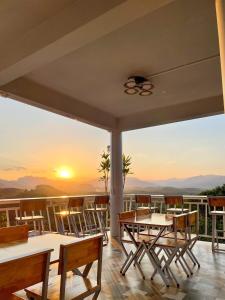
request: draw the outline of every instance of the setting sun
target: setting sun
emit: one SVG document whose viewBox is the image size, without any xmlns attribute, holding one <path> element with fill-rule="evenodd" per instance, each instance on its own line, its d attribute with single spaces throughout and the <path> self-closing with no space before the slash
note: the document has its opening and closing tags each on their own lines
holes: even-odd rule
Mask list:
<svg viewBox="0 0 225 300">
<path fill-rule="evenodd" d="M 61 178 L 68 179 L 72 178 L 74 175 L 72 170 L 68 168 L 61 168 L 59 169 L 58 169 L 56 173 L 57 173 L 57 177 Z"/>
</svg>

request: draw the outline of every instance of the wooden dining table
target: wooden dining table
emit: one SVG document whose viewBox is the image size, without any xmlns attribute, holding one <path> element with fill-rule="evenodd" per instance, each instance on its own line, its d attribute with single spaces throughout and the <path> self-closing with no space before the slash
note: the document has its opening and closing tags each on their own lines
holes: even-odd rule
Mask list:
<svg viewBox="0 0 225 300">
<path fill-rule="evenodd" d="M 81 239 L 73 236 L 68 236 L 55 233 L 50 233 L 48 234 L 44 234 L 42 235 L 29 237 L 28 240 L 20 242 L 12 242 L 0 245 L 0 263 L 3 261 L 9 260 L 18 256 L 28 255 L 34 252 L 42 251 L 44 249 L 53 249 L 51 255 L 50 264 L 55 263 L 59 261 L 59 257 L 60 245 L 63 244 L 75 242 Z"/>
<path fill-rule="evenodd" d="M 129 260 L 124 268 L 122 274 L 124 275 L 132 263 L 137 263 L 139 257 L 141 253 L 145 252 L 148 256 L 153 266 L 158 272 L 161 277 L 167 286 L 169 285 L 167 280 L 161 269 L 162 267 L 159 260 L 158 260 L 156 255 L 151 255 L 151 248 L 154 252 L 154 247 L 160 237 L 162 237 L 166 230 L 170 230 L 173 225 L 173 215 L 170 214 L 153 213 L 141 216 L 137 215 L 135 217 L 126 219 L 120 220 L 120 226 L 124 228 L 137 250 L 131 255 L 131 259 Z M 129 227 L 136 228 L 137 232 L 141 232 L 140 228 L 144 227 L 149 229 L 152 228 L 157 228 L 158 232 L 155 237 L 151 241 L 151 243 L 147 250 L 144 240 L 142 244 L 138 245 L 135 239 L 135 231 L 130 229 Z M 122 243 L 122 238 L 121 241 Z"/>
</svg>

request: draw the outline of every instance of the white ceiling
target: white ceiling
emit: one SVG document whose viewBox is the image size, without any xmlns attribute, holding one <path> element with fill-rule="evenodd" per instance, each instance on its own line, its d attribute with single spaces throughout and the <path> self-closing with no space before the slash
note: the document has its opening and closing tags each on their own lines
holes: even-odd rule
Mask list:
<svg viewBox="0 0 225 300">
<path fill-rule="evenodd" d="M 30 72 L 24 71 L 22 75 L 3 86 L 2 89 L 12 94 L 20 100 L 40 106 L 46 108 L 64 114 L 62 104 L 62 113 L 58 106 L 51 102 L 51 106 L 47 105 L 48 99 L 32 99 L 32 94 L 21 90 L 35 85 L 39 88 L 56 94 L 67 101 L 67 115 L 79 119 L 80 115 L 76 111 L 77 103 L 92 108 L 98 119 L 104 114 L 115 119 L 114 125 L 126 130 L 154 125 L 151 120 L 151 113 L 157 113 L 159 117 L 155 124 L 170 122 L 182 119 L 219 113 L 223 111 L 222 91 L 216 19 L 214 1 L 210 0 L 177 0 L 175 1 L 162 1 L 164 5 L 157 9 L 151 9 L 140 17 L 134 18 L 118 27 L 115 20 L 115 30 L 110 29 L 108 33 L 101 36 L 96 34 L 96 40 L 91 39 L 80 47 L 76 47 L 71 51 L 62 56 L 44 63 L 37 64 Z M 135 74 L 144 75 L 151 79 L 155 87 L 151 96 L 145 97 L 125 95 L 123 91 L 123 85 L 129 75 Z M 95 20 L 98 16 L 104 12 L 108 14 L 121 5 L 138 5 L 138 1 L 111 1 L 112 7 L 104 7 L 91 17 Z M 41 0 L 41 4 L 36 16 L 36 22 L 48 18 L 48 8 L 52 1 L 46 1 L 46 11 L 42 11 L 44 4 Z M 75 1 L 56 1 L 54 7 L 54 13 Z M 10 22 L 5 22 L 6 32 L 13 29 L 13 15 L 12 10 Z M 185 114 L 188 103 L 193 104 L 193 112 Z M 178 107 L 183 110 L 182 117 L 175 116 Z M 27 27 L 35 26 L 35 21 L 28 20 Z M 159 113 L 167 108 L 170 112 L 168 117 L 166 113 Z M 28 1 L 23 1 L 24 9 L 27 10 Z M 158 5 L 160 0 L 153 0 L 153 4 Z M 88 120 L 80 119 L 94 124 L 93 119 Z M 0 31 L 0 36 L 5 34 L 5 31 Z M 201 105 L 202 109 L 197 108 L 196 104 Z M 104 123 L 95 125 L 104 127 Z M 99 0 L 99 7 L 104 2 Z M 15 20 L 19 20 L 19 16 L 15 16 Z M 18 28 L 18 34 L 23 30 Z M 50 56 L 52 47 L 47 55 Z M 79 11 L 79 18 L 83 10 Z M 145 119 L 142 125 L 141 118 Z M 1 16 L 1 3 L 0 5 L 0 18 Z M 170 116 L 173 111 L 174 118 Z M 141 120 L 135 120 L 135 116 Z M 129 123 L 125 122 L 129 117 Z M 106 124 L 106 128 L 112 125 Z M 18 14 L 22 13 L 20 8 Z M 71 116 L 69 112 L 71 108 Z"/>
</svg>

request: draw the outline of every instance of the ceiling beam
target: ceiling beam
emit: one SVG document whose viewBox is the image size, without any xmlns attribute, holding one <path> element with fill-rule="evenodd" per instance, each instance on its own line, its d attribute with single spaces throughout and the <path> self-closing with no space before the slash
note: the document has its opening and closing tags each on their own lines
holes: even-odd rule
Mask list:
<svg viewBox="0 0 225 300">
<path fill-rule="evenodd" d="M 34 70 L 52 62 L 116 30 L 157 9 L 175 0 L 159 0 L 155 1 L 151 0 L 113 0 L 109 1 L 101 0 L 95 0 L 93 6 L 93 0 L 78 0 L 74 1 L 58 14 L 50 18 L 28 32 L 23 36 L 13 40 L 13 45 L 1 45 L 0 54 L 1 58 L 0 65 L 0 86 L 4 85 Z"/>
<path fill-rule="evenodd" d="M 41 108 L 54 113 L 92 125 L 103 129 L 110 130 L 116 128 L 117 124 L 117 120 L 110 114 L 71 97 L 62 94 L 48 88 L 40 85 L 30 80 L 24 78 L 20 78 L 2 87 L 1 88 L 1 94 L 5 96 L 36 107 Z"/>
<path fill-rule="evenodd" d="M 118 127 L 123 131 L 133 130 L 138 129 L 160 125 L 181 121 L 189 120 L 208 116 L 220 114 L 224 113 L 223 98 L 222 94 L 214 97 L 200 99 L 193 101 L 166 107 L 159 108 L 138 113 L 121 118 L 118 122 Z"/>
</svg>

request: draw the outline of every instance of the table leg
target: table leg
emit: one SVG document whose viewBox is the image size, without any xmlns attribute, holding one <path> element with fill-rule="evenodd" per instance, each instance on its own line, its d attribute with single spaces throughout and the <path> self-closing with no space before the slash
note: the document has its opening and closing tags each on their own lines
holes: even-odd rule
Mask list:
<svg viewBox="0 0 225 300">
<path fill-rule="evenodd" d="M 212 215 L 212 252 L 215 252 L 215 241 L 216 227 L 216 216 L 214 215 Z"/>
</svg>

